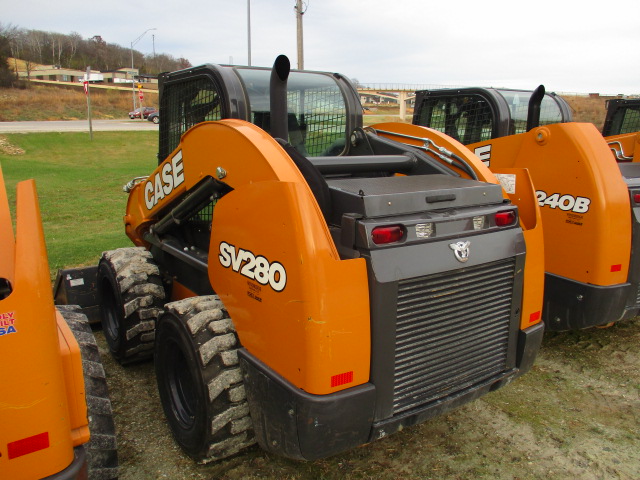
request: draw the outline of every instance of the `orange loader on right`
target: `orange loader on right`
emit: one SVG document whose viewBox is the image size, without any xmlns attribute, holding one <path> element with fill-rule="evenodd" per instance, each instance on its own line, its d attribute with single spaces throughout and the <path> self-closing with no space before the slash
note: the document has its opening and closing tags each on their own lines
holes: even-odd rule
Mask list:
<svg viewBox="0 0 640 480">
<path fill-rule="evenodd" d="M 633 99 L 611 99 L 606 102 L 607 112 L 602 131 L 602 133 L 618 162 L 623 163 L 636 163 L 640 162 L 640 148 L 636 148 L 638 143 L 640 143 L 640 98 Z"/>
<path fill-rule="evenodd" d="M 464 144 L 490 168 L 519 167 L 528 169 L 533 181 L 542 216 L 545 248 L 545 286 L 543 319 L 548 330 L 568 330 L 605 325 L 635 317 L 640 309 L 640 164 L 631 162 L 619 164 L 611 154 L 610 146 L 593 124 L 571 122 L 570 108 L 562 98 L 554 94 L 547 94 L 541 85 L 535 91 L 477 88 L 426 90 L 416 92 L 413 123 L 443 132 Z M 639 140 L 635 133 L 632 137 L 634 144 Z"/>
</svg>

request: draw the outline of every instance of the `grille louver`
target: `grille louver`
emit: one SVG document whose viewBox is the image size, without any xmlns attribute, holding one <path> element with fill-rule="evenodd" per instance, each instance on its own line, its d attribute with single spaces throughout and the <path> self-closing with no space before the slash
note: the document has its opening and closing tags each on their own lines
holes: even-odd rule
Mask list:
<svg viewBox="0 0 640 480">
<path fill-rule="evenodd" d="M 402 412 L 463 390 L 474 384 L 505 372 L 509 336 L 515 265 L 514 258 L 451 272 L 406 280 L 399 282 L 395 361 L 394 414 Z"/>
</svg>

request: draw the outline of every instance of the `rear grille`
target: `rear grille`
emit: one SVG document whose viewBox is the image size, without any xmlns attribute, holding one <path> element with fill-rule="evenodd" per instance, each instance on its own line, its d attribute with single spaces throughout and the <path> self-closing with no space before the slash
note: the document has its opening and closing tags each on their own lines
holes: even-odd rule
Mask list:
<svg viewBox="0 0 640 480">
<path fill-rule="evenodd" d="M 514 258 L 446 273 L 399 281 L 395 360 L 394 415 L 466 389 L 472 385 L 505 372 L 508 345 L 515 266 Z"/>
</svg>

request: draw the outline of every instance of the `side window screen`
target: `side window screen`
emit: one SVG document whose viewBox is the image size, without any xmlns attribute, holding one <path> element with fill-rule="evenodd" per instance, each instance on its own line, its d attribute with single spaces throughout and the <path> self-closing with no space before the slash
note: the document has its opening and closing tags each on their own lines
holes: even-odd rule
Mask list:
<svg viewBox="0 0 640 480">
<path fill-rule="evenodd" d="M 213 82 L 207 76 L 188 81 L 165 85 L 161 101 L 162 105 L 161 111 L 165 113 L 161 116 L 160 157 L 165 159 L 179 144 L 182 135 L 190 128 L 197 124 L 205 121 L 220 120 L 222 115 L 220 96 Z"/>
<path fill-rule="evenodd" d="M 482 97 L 475 95 L 465 96 L 447 96 L 427 98 L 422 107 L 419 120 L 420 124 L 440 131 L 450 136 L 464 144 L 474 143 L 490 139 L 493 131 L 493 115 L 489 105 Z"/>
<path fill-rule="evenodd" d="M 640 109 L 623 109 L 618 112 L 623 114 L 622 122 L 619 134 L 633 133 L 634 132 L 640 131 Z"/>
</svg>

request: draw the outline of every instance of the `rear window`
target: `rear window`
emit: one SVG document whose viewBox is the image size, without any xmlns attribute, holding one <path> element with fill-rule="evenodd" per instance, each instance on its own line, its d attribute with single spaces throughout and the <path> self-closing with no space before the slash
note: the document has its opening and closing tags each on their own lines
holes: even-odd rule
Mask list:
<svg viewBox="0 0 640 480">
<path fill-rule="evenodd" d="M 510 110 L 511 120 L 511 134 L 517 134 L 526 132 L 529 100 L 533 92 L 527 91 L 498 90 L 505 99 Z M 552 96 L 545 94 L 540 107 L 540 119 L 539 126 L 563 122 L 562 113 L 559 106 Z"/>
<path fill-rule="evenodd" d="M 289 142 L 305 156 L 316 156 L 339 155 L 344 150 L 347 133 L 347 111 L 344 97 L 338 85 L 330 75 L 307 72 L 291 72 L 287 82 Z M 263 70 L 236 68 L 248 92 L 251 112 L 251 122 L 267 131 L 270 131 L 270 97 L 269 90 L 270 70 Z"/>
</svg>

